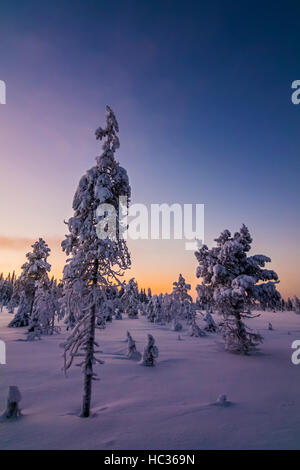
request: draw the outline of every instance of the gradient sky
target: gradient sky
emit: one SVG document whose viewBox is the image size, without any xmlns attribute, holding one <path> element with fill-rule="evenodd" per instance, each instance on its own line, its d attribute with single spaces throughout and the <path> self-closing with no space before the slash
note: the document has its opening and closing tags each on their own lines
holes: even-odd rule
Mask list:
<svg viewBox="0 0 300 470">
<path fill-rule="evenodd" d="M 205 241 L 209 246 L 222 229 L 227 228 L 234 232 L 243 223 L 248 225 L 254 239 L 253 251 L 269 255 L 281 279 L 280 290 L 284 295 L 300 294 L 299 193 L 300 106 L 291 103 L 291 83 L 300 77 L 300 7 L 294 2 L 216 1 L 96 1 L 88 0 L 0 1 L 0 78 L 7 84 L 7 105 L 0 105 L 0 271 L 19 270 L 31 243 L 42 235 L 52 248 L 51 260 L 54 274 L 59 277 L 64 261 L 59 244 L 67 230 L 63 221 L 72 215 L 71 205 L 76 186 L 82 174 L 93 165 L 100 150 L 93 131 L 104 123 L 105 105 L 109 104 L 116 113 L 120 126 L 121 147 L 116 157 L 128 171 L 135 203 L 205 203 Z M 184 241 L 131 241 L 130 245 L 133 265 L 130 276 L 135 276 L 141 286 L 151 286 L 155 292 L 169 290 L 180 271 L 195 286 L 196 260 L 193 253 L 184 250 Z"/>
</svg>

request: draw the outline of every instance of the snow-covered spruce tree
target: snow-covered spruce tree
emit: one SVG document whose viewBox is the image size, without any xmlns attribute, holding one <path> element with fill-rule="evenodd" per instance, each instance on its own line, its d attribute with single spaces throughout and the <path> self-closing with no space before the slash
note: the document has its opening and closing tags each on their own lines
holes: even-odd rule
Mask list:
<svg viewBox="0 0 300 470">
<path fill-rule="evenodd" d="M 144 314 L 148 316 L 147 317 L 148 321 L 162 324 L 165 323 L 165 311 L 163 307 L 163 300 L 164 302 L 163 294 L 158 294 L 160 295 L 153 295 L 150 299 L 146 306 Z"/>
<path fill-rule="evenodd" d="M 60 333 L 60 327 L 55 324 L 55 318 L 60 319 L 60 307 L 59 300 L 57 292 L 57 284 L 53 277 L 50 281 L 47 275 L 44 278 L 36 283 L 36 290 L 34 303 L 33 308 L 32 316 L 33 318 L 39 326 L 42 334 L 45 335 L 51 335 Z"/>
<path fill-rule="evenodd" d="M 147 315 L 146 314 L 146 308 L 147 304 L 143 302 L 140 302 L 138 308 L 138 315 L 143 316 Z"/>
<path fill-rule="evenodd" d="M 195 337 L 201 337 L 206 336 L 206 335 L 205 331 L 200 328 L 196 321 L 196 320 L 195 316 L 191 321 L 189 328 L 189 335 Z"/>
<path fill-rule="evenodd" d="M 8 312 L 10 313 L 14 313 L 15 308 L 19 306 L 20 300 L 21 283 L 19 279 L 20 278 L 16 278 L 13 284 L 13 289 L 11 297 L 7 305 Z"/>
<path fill-rule="evenodd" d="M 145 289 L 141 289 L 139 297 L 141 303 L 147 303 L 148 301 L 148 300 Z"/>
<path fill-rule="evenodd" d="M 299 314 L 300 312 L 300 299 L 296 296 L 293 297 L 292 306 L 294 307 L 292 307 L 295 312 L 295 313 Z"/>
<path fill-rule="evenodd" d="M 148 334 L 148 342 L 144 349 L 143 353 L 142 362 L 141 362 L 143 366 L 153 367 L 156 363 L 156 359 L 158 356 L 159 352 L 157 346 L 156 348 L 154 337 L 150 334 Z"/>
<path fill-rule="evenodd" d="M 10 304 L 13 293 L 15 281 L 16 279 L 15 273 L 14 271 L 12 275 L 9 273 L 7 277 L 5 279 L 2 273 L 0 276 L 0 311 L 2 311 L 3 307 L 7 307 L 9 312 L 12 313 L 11 311 Z"/>
<path fill-rule="evenodd" d="M 122 320 L 123 318 L 122 314 L 118 307 L 115 309 L 115 320 Z"/>
<path fill-rule="evenodd" d="M 154 305 L 155 319 L 154 318 L 155 323 L 159 324 L 163 324 L 165 323 L 163 306 L 162 304 L 163 300 L 163 296 L 162 294 L 158 294 L 160 295 L 153 296 Z"/>
<path fill-rule="evenodd" d="M 248 309 L 251 300 L 264 303 L 273 301 L 281 297 L 276 288 L 278 277 L 275 271 L 264 269 L 265 264 L 271 261 L 268 257 L 261 255 L 248 256 L 252 241 L 248 228 L 244 225 L 232 237 L 230 232 L 226 229 L 216 240 L 217 246 L 210 249 L 204 244 L 195 254 L 199 264 L 196 275 L 203 279 L 203 284 L 212 290 L 215 308 L 224 315 L 224 336 L 226 349 L 247 355 L 263 339 L 259 334 L 249 330 L 243 322 L 243 318 L 249 318 Z"/>
<path fill-rule="evenodd" d="M 4 277 L 2 272 L 0 275 L 0 311 L 2 311 L 4 305 L 3 300 L 3 289 Z"/>
<path fill-rule="evenodd" d="M 184 319 L 191 323 L 193 319 L 193 311 L 192 298 L 188 293 L 191 289 L 191 285 L 186 283 L 184 278 L 180 273 L 178 281 L 173 283 L 173 290 L 172 294 L 174 298 L 178 305 L 177 314 L 176 318 L 174 319 L 175 323 L 178 318 Z"/>
<path fill-rule="evenodd" d="M 132 279 L 130 279 L 125 287 L 125 291 L 122 298 L 123 303 L 125 307 L 125 313 L 127 313 L 128 317 L 132 319 L 136 318 L 138 317 L 139 297 L 138 287 L 136 282 L 135 281 L 133 277 Z"/>
<path fill-rule="evenodd" d="M 123 304 L 120 295 L 121 289 L 124 294 L 123 286 L 119 291 L 116 287 L 115 294 L 113 300 L 113 310 L 114 318 L 118 320 L 122 320 L 124 311 Z"/>
<path fill-rule="evenodd" d="M 154 322 L 156 317 L 155 304 L 155 297 L 151 297 L 147 305 L 146 312 L 148 321 L 153 323 Z"/>
<path fill-rule="evenodd" d="M 186 283 L 184 278 L 183 278 L 182 274 L 180 274 L 178 280 L 178 282 L 174 282 L 173 285 L 173 295 L 176 300 L 181 304 L 179 305 L 183 305 L 185 301 L 193 302 L 191 297 L 188 293 L 191 289 L 191 285 Z"/>
<path fill-rule="evenodd" d="M 211 287 L 203 284 L 199 284 L 201 285 L 197 285 L 196 289 L 197 293 L 197 304 L 201 310 L 210 311 L 212 310 L 213 306 L 213 291 Z"/>
<path fill-rule="evenodd" d="M 106 322 L 112 322 L 113 316 L 115 313 L 115 308 L 117 308 L 116 302 L 117 290 L 115 286 L 111 286 L 113 287 L 107 287 L 107 288 L 103 290 L 104 299 L 104 303 L 103 308 L 104 306 L 103 312 L 105 319 Z"/>
<path fill-rule="evenodd" d="M 73 201 L 74 216 L 69 219 L 68 224 L 70 233 L 62 243 L 62 249 L 70 256 L 65 267 L 63 279 L 64 287 L 65 310 L 68 317 L 73 317 L 75 326 L 70 336 L 64 346 L 64 371 L 68 369 L 76 356 L 81 356 L 83 360 L 81 364 L 84 376 L 84 391 L 81 416 L 88 417 L 90 413 L 92 386 L 92 380 L 97 378 L 94 372 L 94 364 L 101 361 L 95 357 L 96 351 L 95 330 L 99 319 L 103 318 L 103 290 L 107 287 L 120 282 L 119 278 L 130 265 L 130 257 L 126 243 L 119 233 L 119 219 L 118 208 L 120 196 L 125 196 L 129 200 L 131 192 L 126 171 L 116 161 L 114 155 L 119 146 L 119 140 L 117 135 L 119 128 L 113 111 L 107 106 L 106 126 L 103 130 L 100 126 L 96 131 L 96 138 L 100 140 L 104 139 L 102 155 L 96 158 L 96 165 L 88 171 L 81 179 Z M 96 215 L 99 204 L 111 204 L 117 212 L 116 233 L 112 234 L 105 220 L 105 215 L 101 216 Z M 107 237 L 97 235 L 97 223 L 102 223 L 107 230 Z M 78 310 L 74 313 L 72 299 L 74 294 L 79 304 Z M 80 316 L 76 318 L 78 312 Z"/>
<path fill-rule="evenodd" d="M 31 316 L 29 320 L 29 327 L 27 333 L 27 341 L 33 341 L 36 339 L 41 340 L 42 330 L 39 321 L 38 317 L 34 316 Z"/>
<path fill-rule="evenodd" d="M 32 245 L 33 251 L 26 254 L 26 256 L 28 261 L 21 267 L 22 272 L 18 280 L 18 288 L 20 292 L 20 297 L 18 309 L 14 319 L 10 322 L 9 327 L 17 327 L 28 326 L 30 318 L 32 314 L 36 288 L 36 282 L 48 276 L 51 266 L 47 261 L 50 251 L 50 250 L 46 242 L 41 238 Z"/>
<path fill-rule="evenodd" d="M 163 295 L 162 301 L 163 317 L 165 322 L 168 323 L 172 322 L 172 321 L 175 317 L 177 313 L 176 313 L 178 309 L 178 305 L 174 298 L 172 294 L 167 294 L 167 293 Z"/>
</svg>

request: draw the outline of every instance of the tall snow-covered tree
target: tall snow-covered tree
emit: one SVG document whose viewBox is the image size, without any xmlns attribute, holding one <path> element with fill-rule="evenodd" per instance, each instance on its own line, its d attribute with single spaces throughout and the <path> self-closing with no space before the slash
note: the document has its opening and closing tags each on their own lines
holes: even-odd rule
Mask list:
<svg viewBox="0 0 300 470">
<path fill-rule="evenodd" d="M 96 158 L 96 166 L 92 167 L 81 179 L 73 201 L 74 216 L 69 219 L 68 226 L 70 233 L 62 243 L 62 247 L 69 257 L 65 266 L 63 279 L 64 287 L 65 310 L 68 317 L 72 317 L 75 327 L 64 346 L 65 350 L 64 354 L 65 360 L 64 369 L 67 370 L 72 364 L 74 357 L 79 356 L 83 357 L 82 365 L 84 376 L 84 391 L 81 416 L 88 417 L 90 413 L 92 386 L 92 380 L 97 378 L 94 372 L 94 365 L 97 361 L 95 348 L 97 344 L 95 340 L 95 330 L 99 319 L 101 323 L 104 313 L 103 303 L 105 299 L 102 292 L 106 288 L 120 282 L 119 278 L 130 265 L 130 257 L 126 243 L 119 231 L 119 197 L 125 196 L 129 202 L 131 191 L 126 170 L 117 163 L 114 155 L 119 146 L 119 139 L 117 135 L 119 131 L 118 123 L 112 110 L 107 106 L 106 125 L 104 129 L 100 127 L 96 130 L 96 140 L 104 140 L 102 155 Z M 106 214 L 99 216 L 97 209 L 100 204 L 109 204 L 114 207 L 117 213 L 116 232 L 113 237 L 105 221 Z M 107 237 L 97 237 L 97 223 L 102 223 L 107 231 Z M 72 299 L 74 295 L 78 302 L 78 309 L 74 313 Z"/>
<path fill-rule="evenodd" d="M 32 245 L 33 251 L 26 254 L 27 262 L 22 265 L 22 272 L 18 280 L 18 288 L 20 291 L 20 297 L 18 309 L 14 319 L 10 322 L 9 327 L 17 327 L 28 326 L 30 318 L 32 314 L 36 288 L 36 282 L 48 276 L 51 267 L 47 260 L 50 253 L 50 250 L 46 242 L 41 238 Z"/>
<path fill-rule="evenodd" d="M 265 264 L 272 260 L 266 256 L 262 255 L 248 256 L 252 241 L 248 228 L 244 225 L 232 237 L 230 232 L 226 229 L 216 240 L 217 246 L 210 249 L 204 244 L 195 254 L 199 264 L 196 274 L 198 278 L 202 278 L 203 284 L 212 292 L 215 308 L 224 315 L 224 334 L 226 349 L 247 355 L 263 339 L 260 335 L 248 329 L 242 320 L 249 317 L 249 306 L 251 302 L 271 303 L 280 299 L 280 295 L 276 289 L 276 285 L 279 281 L 276 273 L 272 270 L 265 269 Z"/>
</svg>

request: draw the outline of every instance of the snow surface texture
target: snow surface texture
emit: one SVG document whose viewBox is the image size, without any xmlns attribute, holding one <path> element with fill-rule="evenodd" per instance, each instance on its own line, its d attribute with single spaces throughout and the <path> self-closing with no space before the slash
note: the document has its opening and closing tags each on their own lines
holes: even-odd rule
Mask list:
<svg viewBox="0 0 300 470">
<path fill-rule="evenodd" d="M 181 342 L 171 327 L 152 324 L 145 317 L 111 322 L 106 329 L 97 331 L 97 340 L 103 353 L 98 356 L 106 362 L 97 368 L 101 380 L 94 383 L 92 399 L 92 417 L 85 420 L 79 417 L 82 393 L 82 375 L 79 368 L 71 368 L 66 379 L 62 372 L 62 350 L 59 346 L 66 336 L 64 327 L 61 335 L 43 336 L 41 341 L 31 342 L 17 341 L 25 336 L 26 328 L 11 329 L 6 326 L 12 317 L 4 308 L 0 316 L 0 338 L 7 344 L 7 365 L 0 365 L 0 414 L 5 408 L 10 384 L 18 386 L 22 396 L 20 404 L 22 417 L 14 422 L 0 423 L 0 449 L 233 449 L 300 449 L 300 367 L 291 363 L 291 343 L 300 337 L 300 317 L 292 312 L 263 313 L 260 317 L 248 321 L 249 326 L 259 329 L 265 339 L 258 354 L 246 357 L 225 352 L 221 335 L 212 332 L 201 338 L 190 337 L 186 325 L 180 334 Z M 147 344 L 147 334 L 152 334 L 159 349 L 159 355 L 156 367 L 142 367 L 137 363 L 126 358 L 127 344 L 124 339 L 129 328 L 139 351 Z M 206 325 L 197 316 L 197 321 L 202 329 Z M 226 406 L 222 405 L 221 395 L 226 395 Z M 273 332 L 268 329 L 269 320 L 273 326 Z"/>
</svg>

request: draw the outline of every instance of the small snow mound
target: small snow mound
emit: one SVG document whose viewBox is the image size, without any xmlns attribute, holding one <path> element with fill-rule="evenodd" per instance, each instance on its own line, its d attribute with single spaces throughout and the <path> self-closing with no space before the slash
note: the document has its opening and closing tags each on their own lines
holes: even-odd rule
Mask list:
<svg viewBox="0 0 300 470">
<path fill-rule="evenodd" d="M 9 389 L 7 401 L 7 407 L 3 414 L 0 417 L 0 422 L 8 420 L 15 420 L 22 416 L 21 411 L 19 407 L 19 401 L 20 403 L 22 397 L 20 392 L 17 386 L 9 386 Z"/>
<path fill-rule="evenodd" d="M 224 394 L 220 394 L 216 402 L 212 403 L 212 405 L 217 406 L 227 407 L 232 405 L 232 402 L 231 402 L 227 400 L 227 396 Z"/>
</svg>

